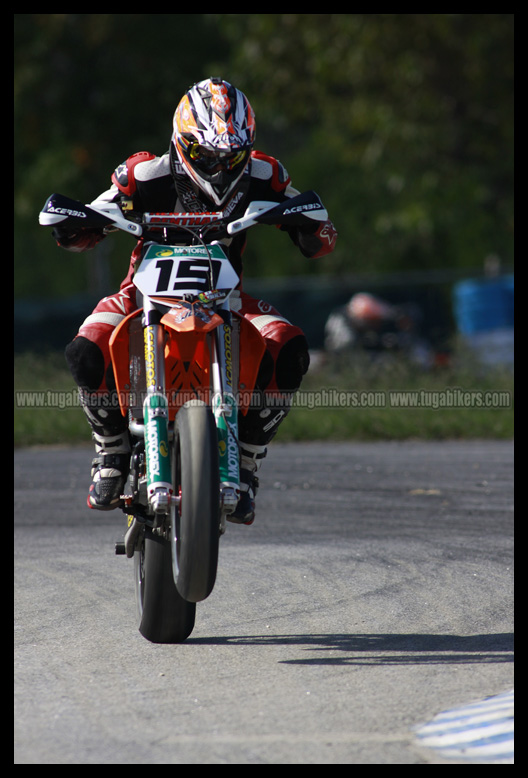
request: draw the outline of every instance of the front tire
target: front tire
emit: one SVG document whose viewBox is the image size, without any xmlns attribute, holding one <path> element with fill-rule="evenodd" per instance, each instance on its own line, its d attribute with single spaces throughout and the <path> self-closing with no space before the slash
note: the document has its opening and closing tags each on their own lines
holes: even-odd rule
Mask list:
<svg viewBox="0 0 528 778">
<path fill-rule="evenodd" d="M 171 525 L 171 536 L 174 580 L 179 593 L 185 600 L 195 603 L 207 598 L 213 589 L 216 577 L 219 548 L 220 526 L 220 498 L 217 433 L 213 414 L 209 406 L 197 399 L 186 403 L 179 411 L 176 418 L 176 431 L 173 450 L 173 482 L 175 493 L 181 496 L 180 508 L 174 510 Z"/>
</svg>

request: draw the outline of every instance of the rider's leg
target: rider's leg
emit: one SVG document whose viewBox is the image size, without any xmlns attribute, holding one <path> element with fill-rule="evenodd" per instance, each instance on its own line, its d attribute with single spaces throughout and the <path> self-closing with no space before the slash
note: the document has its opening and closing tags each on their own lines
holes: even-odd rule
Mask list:
<svg viewBox="0 0 528 778">
<path fill-rule="evenodd" d="M 254 397 L 256 401 L 245 416 L 240 414 L 239 421 L 241 498 L 231 520 L 239 523 L 252 524 L 255 514 L 255 498 L 258 487 L 257 473 L 267 452 L 267 447 L 290 411 L 292 398 L 299 387 L 309 364 L 308 346 L 305 336 L 299 328 L 291 324 L 270 305 L 242 293 L 241 313 L 259 330 L 265 341 L 267 348 L 261 363 Z"/>
<path fill-rule="evenodd" d="M 89 507 L 101 510 L 111 510 L 120 504 L 124 485 L 128 472 L 130 445 L 127 420 L 119 409 L 108 345 L 111 334 L 121 320 L 135 309 L 135 299 L 130 288 L 124 288 L 116 295 L 103 299 L 82 325 L 76 338 L 67 346 L 65 355 L 74 379 L 79 387 L 81 403 L 91 430 L 95 446 L 96 456 L 92 462 L 92 480 L 87 501 Z"/>
</svg>

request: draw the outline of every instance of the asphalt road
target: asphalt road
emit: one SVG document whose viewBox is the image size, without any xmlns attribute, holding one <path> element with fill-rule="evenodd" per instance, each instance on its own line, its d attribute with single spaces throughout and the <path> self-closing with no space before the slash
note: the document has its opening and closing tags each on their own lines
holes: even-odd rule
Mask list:
<svg viewBox="0 0 528 778">
<path fill-rule="evenodd" d="M 15 764 L 446 764 L 441 758 L 418 747 L 413 729 L 443 710 L 513 688 L 513 444 L 509 442 L 273 445 L 261 472 L 257 520 L 251 528 L 230 525 L 222 541 L 217 586 L 208 600 L 198 606 L 196 628 L 185 645 L 150 645 L 136 630 L 132 561 L 114 555 L 113 542 L 122 534 L 123 514 L 95 514 L 84 507 L 92 452 L 87 448 L 18 450 L 15 458 Z"/>
</svg>

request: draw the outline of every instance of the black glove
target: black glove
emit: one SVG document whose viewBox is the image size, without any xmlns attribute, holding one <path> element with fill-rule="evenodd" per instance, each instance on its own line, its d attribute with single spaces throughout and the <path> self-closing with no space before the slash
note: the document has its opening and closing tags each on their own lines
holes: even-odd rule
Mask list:
<svg viewBox="0 0 528 778">
<path fill-rule="evenodd" d="M 53 237 L 61 247 L 73 252 L 80 252 L 92 249 L 105 237 L 103 230 L 95 228 L 87 228 L 74 231 L 56 226 L 51 233 Z"/>
</svg>

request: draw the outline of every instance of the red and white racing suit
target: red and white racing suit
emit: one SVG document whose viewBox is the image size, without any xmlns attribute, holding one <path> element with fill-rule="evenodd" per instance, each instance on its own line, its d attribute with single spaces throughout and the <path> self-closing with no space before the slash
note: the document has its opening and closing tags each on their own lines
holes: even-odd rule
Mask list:
<svg viewBox="0 0 528 778">
<path fill-rule="evenodd" d="M 250 410 L 240 421 L 240 441 L 261 448 L 271 440 L 288 411 L 291 394 L 297 390 L 309 363 L 307 342 L 301 329 L 288 321 L 269 303 L 249 296 L 241 288 L 233 295 L 233 306 L 259 330 L 265 341 L 267 349 L 262 361 L 257 384 L 264 402 L 260 408 Z M 125 431 L 127 421 L 108 399 L 108 394 L 115 391 L 115 387 L 109 353 L 109 339 L 115 327 L 129 314 L 137 309 L 136 290 L 132 282 L 135 267 L 143 249 L 141 239 L 133 250 L 128 273 L 116 293 L 102 299 L 80 327 L 78 334 L 66 350 L 66 357 L 73 375 L 85 398 L 85 410 L 93 430 L 100 435 L 115 436 Z M 147 152 L 139 152 L 128 159 L 112 174 L 112 187 L 93 202 L 118 202 L 125 208 L 138 212 L 178 212 L 216 209 L 196 195 L 183 171 L 171 169 L 169 154 L 157 157 Z M 234 220 L 243 214 L 249 202 L 256 200 L 282 201 L 297 194 L 283 166 L 275 159 L 254 150 L 249 165 L 234 196 L 224 209 Z M 323 256 L 333 251 L 337 234 L 331 222 L 327 221 L 307 230 L 296 227 L 282 227 L 305 256 L 312 258 Z M 104 236 L 101 232 L 87 230 L 74 234 L 55 234 L 58 244 L 71 251 L 82 251 L 94 247 Z M 243 233 L 232 238 L 227 236 L 221 240 L 237 273 L 242 276 L 242 256 L 247 238 Z M 271 409 L 265 406 L 266 393 L 274 393 L 275 399 Z M 284 392 L 285 402 L 283 408 L 277 409 L 276 396 Z"/>
</svg>

